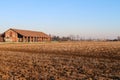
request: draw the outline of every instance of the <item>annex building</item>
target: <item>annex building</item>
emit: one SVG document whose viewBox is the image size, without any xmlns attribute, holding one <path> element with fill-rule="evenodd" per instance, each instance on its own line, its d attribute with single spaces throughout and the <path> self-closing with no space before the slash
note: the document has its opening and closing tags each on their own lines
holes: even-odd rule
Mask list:
<svg viewBox="0 0 120 80">
<path fill-rule="evenodd" d="M 42 32 L 34 31 L 26 30 L 14 29 L 10 28 L 10 29 L 6 31 L 2 34 L 0 34 L 0 42 L 36 42 L 49 41 L 51 40 L 51 37 L 48 35 Z"/>
</svg>

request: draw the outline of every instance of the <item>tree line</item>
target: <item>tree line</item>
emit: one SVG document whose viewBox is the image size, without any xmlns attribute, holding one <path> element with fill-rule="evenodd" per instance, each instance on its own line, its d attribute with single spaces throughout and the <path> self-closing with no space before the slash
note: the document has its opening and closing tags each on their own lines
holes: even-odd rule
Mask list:
<svg viewBox="0 0 120 80">
<path fill-rule="evenodd" d="M 56 36 L 51 36 L 53 42 L 54 41 L 103 41 L 103 39 L 94 39 L 90 38 L 86 39 L 84 37 L 80 37 L 79 35 L 74 36 L 76 35 L 71 35 L 69 36 L 62 36 L 64 37 Z M 116 37 L 118 38 L 112 39 L 104 39 L 104 41 L 120 41 L 120 36 Z"/>
</svg>

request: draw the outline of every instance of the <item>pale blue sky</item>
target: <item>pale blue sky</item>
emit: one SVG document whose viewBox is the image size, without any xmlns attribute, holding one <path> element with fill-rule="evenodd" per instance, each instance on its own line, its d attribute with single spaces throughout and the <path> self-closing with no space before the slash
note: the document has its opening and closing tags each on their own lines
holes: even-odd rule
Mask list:
<svg viewBox="0 0 120 80">
<path fill-rule="evenodd" d="M 41 31 L 48 33 L 48 34 L 64 36 L 73 34 L 74 35 L 79 35 L 82 37 L 84 36 L 89 38 L 90 37 L 94 38 L 95 37 L 97 36 L 99 38 L 114 38 L 119 35 L 120 35 L 120 0 L 0 0 L 0 32 L 2 32 L 10 28 L 27 29 Z"/>
</svg>

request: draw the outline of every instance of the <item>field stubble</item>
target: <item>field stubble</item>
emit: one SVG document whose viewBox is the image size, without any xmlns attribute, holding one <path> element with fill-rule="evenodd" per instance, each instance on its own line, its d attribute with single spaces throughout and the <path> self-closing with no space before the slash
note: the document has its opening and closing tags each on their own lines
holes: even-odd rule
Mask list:
<svg viewBox="0 0 120 80">
<path fill-rule="evenodd" d="M 120 42 L 61 42 L 59 43 L 40 43 L 22 44 L 24 43 L 18 44 L 0 44 L 0 76 L 1 76 L 3 80 L 50 80 L 97 80 L 107 80 L 105 79 L 112 80 L 119 80 L 120 78 Z"/>
</svg>

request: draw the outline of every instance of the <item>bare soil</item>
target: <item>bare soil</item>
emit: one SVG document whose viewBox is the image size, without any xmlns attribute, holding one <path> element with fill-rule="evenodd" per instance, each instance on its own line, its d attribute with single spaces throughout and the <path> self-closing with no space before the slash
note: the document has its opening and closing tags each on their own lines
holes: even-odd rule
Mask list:
<svg viewBox="0 0 120 80">
<path fill-rule="evenodd" d="M 120 42 L 54 42 L 56 43 L 53 42 L 49 43 L 10 43 L 0 44 L 0 80 L 2 79 L 3 80 L 120 80 Z"/>
</svg>

